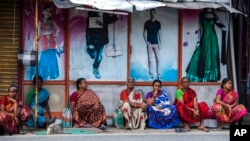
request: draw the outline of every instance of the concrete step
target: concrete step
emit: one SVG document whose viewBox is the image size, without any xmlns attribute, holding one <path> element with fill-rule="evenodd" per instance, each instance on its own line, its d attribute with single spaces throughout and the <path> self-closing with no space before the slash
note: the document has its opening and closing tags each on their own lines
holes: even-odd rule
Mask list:
<svg viewBox="0 0 250 141">
<path fill-rule="evenodd" d="M 42 135 L 36 135 L 32 133 L 33 131 L 30 132 L 22 135 L 12 135 L 12 137 L 6 136 L 0 137 L 1 139 L 0 140 L 15 141 L 51 141 L 67 141 L 71 140 L 76 141 L 117 141 L 136 141 L 140 140 L 147 141 L 180 141 L 184 140 L 195 141 L 213 141 L 217 140 L 222 141 L 229 141 L 230 139 L 229 133 L 229 129 L 224 129 L 221 131 L 217 131 L 213 129 L 215 128 L 210 128 L 210 132 L 205 132 L 201 131 L 196 128 L 191 128 L 191 131 L 186 132 L 182 133 L 175 132 L 175 128 L 169 129 L 157 129 L 147 128 L 144 130 L 133 130 L 119 129 L 112 127 L 108 127 L 108 130 L 104 131 L 101 130 L 96 128 L 81 128 L 84 130 L 95 132 L 95 134 L 64 134 Z M 65 129 L 63 130 L 69 130 L 69 128 Z"/>
</svg>

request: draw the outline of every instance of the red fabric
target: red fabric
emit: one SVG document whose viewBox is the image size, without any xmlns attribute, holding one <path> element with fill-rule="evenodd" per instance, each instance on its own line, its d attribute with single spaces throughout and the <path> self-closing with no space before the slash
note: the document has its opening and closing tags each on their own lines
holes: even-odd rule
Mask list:
<svg viewBox="0 0 250 141">
<path fill-rule="evenodd" d="M 10 116 L 5 113 L 7 112 L 4 112 L 0 111 L 0 126 L 2 126 L 4 131 L 5 136 L 6 135 L 10 135 L 19 133 L 18 128 L 18 124 L 17 126 L 18 121 L 17 120 L 19 119 L 12 117 L 14 116 Z"/>
<path fill-rule="evenodd" d="M 7 106 L 9 103 L 7 99 L 7 96 L 3 96 L 0 101 L 0 105 L 2 105 Z"/>
<path fill-rule="evenodd" d="M 70 102 L 76 102 L 77 100 L 78 93 L 76 92 L 74 92 L 70 97 Z"/>
<path fill-rule="evenodd" d="M 133 97 L 133 99 L 137 100 L 141 99 L 141 94 L 139 93 L 135 93 Z"/>
<path fill-rule="evenodd" d="M 10 103 L 7 98 L 8 97 L 10 96 L 3 96 L 0 100 L 0 105 L 3 104 L 5 106 L 9 105 Z M 16 99 L 17 103 L 19 107 L 23 105 L 23 102 L 18 99 Z"/>
<path fill-rule="evenodd" d="M 129 100 L 128 95 L 129 97 L 129 92 L 128 94 L 127 89 L 123 89 L 125 90 L 122 90 L 120 96 L 120 100 L 124 101 L 128 101 Z"/>
<path fill-rule="evenodd" d="M 27 119 L 32 117 L 32 110 L 27 106 L 23 106 L 23 102 L 17 99 L 16 100 L 18 108 L 22 108 L 19 114 L 18 112 L 18 115 L 20 116 L 11 116 L 7 114 L 14 112 L 12 108 L 13 108 L 14 104 L 10 103 L 8 100 L 8 96 L 4 96 L 0 101 L 0 105 L 4 105 L 5 107 L 5 111 L 0 111 L 0 126 L 2 126 L 4 134 L 7 135 L 18 134 L 19 132 L 19 127 L 23 126 L 23 125 L 27 120 Z"/>
<path fill-rule="evenodd" d="M 177 108 L 177 110 L 179 114 L 180 119 L 188 123 L 193 123 L 201 121 L 201 120 L 210 118 L 210 114 L 208 105 L 204 102 L 202 102 L 198 103 L 199 110 L 200 114 L 200 118 L 198 119 L 194 118 L 194 114 L 193 111 L 189 110 L 188 107 L 190 108 L 194 108 L 194 99 L 196 96 L 196 95 L 195 91 L 190 88 L 183 94 L 183 102 L 180 102 L 176 100 L 175 101 L 174 105 L 175 104 Z"/>
<path fill-rule="evenodd" d="M 53 33 L 49 34 L 45 34 L 43 33 L 49 32 L 53 32 L 54 30 L 54 26 L 52 21 L 47 21 L 49 22 L 41 22 L 41 28 L 40 26 L 41 33 L 40 40 L 42 44 L 41 46 L 43 51 L 49 49 L 55 49 L 56 47 L 56 43 L 55 38 Z"/>
</svg>

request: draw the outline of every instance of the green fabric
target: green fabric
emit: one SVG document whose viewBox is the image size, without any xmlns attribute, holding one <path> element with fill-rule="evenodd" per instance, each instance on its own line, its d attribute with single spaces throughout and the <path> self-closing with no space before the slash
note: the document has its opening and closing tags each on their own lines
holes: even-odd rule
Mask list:
<svg viewBox="0 0 250 141">
<path fill-rule="evenodd" d="M 34 89 L 30 91 L 27 97 L 26 101 L 29 103 L 30 103 L 35 95 L 35 89 Z"/>
<path fill-rule="evenodd" d="M 32 132 L 33 134 L 38 135 L 47 135 L 47 131 L 39 131 L 35 132 Z"/>
<path fill-rule="evenodd" d="M 176 99 L 179 100 L 183 99 L 183 96 L 184 92 L 180 89 L 178 89 L 176 93 Z"/>
<path fill-rule="evenodd" d="M 64 130 L 64 134 L 94 134 L 97 132 L 85 130 L 77 128 L 74 129 L 70 129 Z M 47 131 L 39 131 L 35 132 L 32 132 L 32 134 L 39 135 L 47 135 Z"/>
<path fill-rule="evenodd" d="M 95 132 L 94 131 L 90 131 L 81 129 L 70 129 L 68 130 L 67 130 L 63 133 L 70 134 L 95 134 Z"/>
</svg>

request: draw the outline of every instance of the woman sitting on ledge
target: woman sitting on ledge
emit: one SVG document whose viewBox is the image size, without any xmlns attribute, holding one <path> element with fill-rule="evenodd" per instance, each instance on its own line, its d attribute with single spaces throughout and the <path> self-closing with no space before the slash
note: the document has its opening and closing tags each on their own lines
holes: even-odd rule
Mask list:
<svg viewBox="0 0 250 141">
<path fill-rule="evenodd" d="M 183 123 L 185 131 L 190 131 L 190 126 L 189 128 L 188 123 L 193 123 L 200 122 L 199 126 L 198 127 L 199 130 L 207 132 L 209 131 L 204 125 L 204 120 L 209 118 L 210 116 L 209 108 L 207 104 L 204 102 L 199 102 L 198 104 L 197 96 L 195 91 L 189 87 L 190 85 L 189 79 L 187 77 L 183 77 L 181 80 L 181 82 L 182 88 L 178 89 L 176 93 L 176 97 L 175 104 L 177 108 L 178 112 L 180 118 Z"/>
<path fill-rule="evenodd" d="M 0 135 L 7 135 L 18 134 L 20 133 L 23 126 L 27 120 L 27 119 L 31 117 L 32 113 L 31 109 L 28 107 L 23 105 L 22 101 L 20 101 L 17 97 L 17 86 L 15 85 L 10 85 L 8 89 L 8 94 L 7 96 L 3 96 L 0 100 Z"/>
<path fill-rule="evenodd" d="M 148 126 L 158 129 L 166 129 L 171 128 L 179 124 L 178 114 L 175 105 L 170 105 L 170 100 L 166 91 L 162 90 L 161 91 L 162 82 L 159 80 L 154 80 L 152 85 L 153 89 L 153 90 L 147 93 L 146 97 L 146 101 L 148 105 Z"/>
<path fill-rule="evenodd" d="M 30 127 L 35 127 L 35 125 L 39 128 L 46 128 L 51 124 L 55 122 L 56 118 L 55 116 L 51 116 L 51 114 L 49 104 L 50 92 L 46 89 L 43 86 L 43 82 L 44 82 L 42 77 L 38 75 L 36 80 L 36 77 L 33 78 L 33 83 L 36 85 L 29 93 L 27 97 L 27 104 L 33 111 L 33 118 L 30 118 L 26 123 L 27 126 Z M 36 107 L 36 88 L 37 86 L 38 92 L 37 98 L 38 96 L 37 115 L 36 122 L 35 124 L 34 118 L 35 115 L 34 114 Z M 48 119 L 45 115 L 45 108 L 46 110 L 48 115 Z M 37 81 L 37 85 L 36 83 Z"/>
<path fill-rule="evenodd" d="M 79 78 L 76 82 L 77 91 L 73 92 L 73 93 L 70 98 L 71 112 L 72 110 L 73 120 L 73 127 L 78 127 L 93 128 L 91 127 L 99 128 L 103 130 L 107 129 L 106 128 L 106 118 L 104 106 L 101 103 L 99 98 L 93 90 L 87 88 L 88 86 L 87 82 L 85 78 Z"/>
<path fill-rule="evenodd" d="M 215 101 L 211 109 L 212 113 L 211 112 L 212 117 L 217 119 L 217 130 L 222 130 L 222 123 L 234 123 L 247 114 L 247 110 L 244 105 L 238 103 L 238 93 L 233 90 L 232 87 L 232 81 L 228 78 L 224 78 L 222 81 L 221 87 L 222 88 L 217 91 Z"/>
<path fill-rule="evenodd" d="M 144 130 L 145 126 L 146 126 L 147 112 L 147 104 L 145 103 L 144 96 L 142 90 L 134 90 L 135 83 L 135 79 L 130 77 L 127 80 L 127 88 L 121 91 L 120 96 L 120 100 L 121 108 L 123 112 L 123 117 L 124 115 L 126 125 L 125 128 L 136 129 L 140 128 L 138 129 Z"/>
</svg>

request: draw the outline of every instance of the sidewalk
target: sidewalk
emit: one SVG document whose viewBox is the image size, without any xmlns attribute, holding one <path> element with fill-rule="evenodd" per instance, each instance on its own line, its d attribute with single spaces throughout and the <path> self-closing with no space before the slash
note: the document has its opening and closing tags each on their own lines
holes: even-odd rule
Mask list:
<svg viewBox="0 0 250 141">
<path fill-rule="evenodd" d="M 33 131 L 29 129 L 26 130 L 27 133 L 19 135 L 6 136 L 0 137 L 0 141 L 71 141 L 69 140 L 78 141 L 216 141 L 214 140 L 221 141 L 229 141 L 229 129 L 224 129 L 221 131 L 217 131 L 210 128 L 210 132 L 205 132 L 201 131 L 196 128 L 191 128 L 191 131 L 186 132 L 182 133 L 176 132 L 174 128 L 170 129 L 157 129 L 147 128 L 144 130 L 135 130 L 119 129 L 109 126 L 107 130 L 105 131 L 95 128 L 65 128 L 64 131 L 65 134 L 58 134 L 46 135 L 46 129 L 41 130 L 37 130 Z M 68 133 L 69 130 L 74 131 L 74 133 Z M 37 131 L 43 134 L 36 135 Z"/>
</svg>

